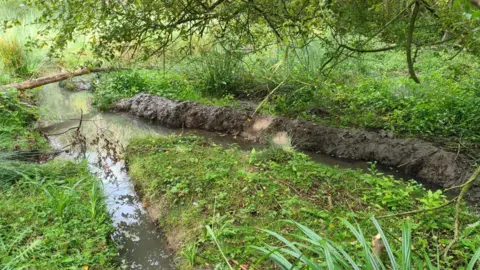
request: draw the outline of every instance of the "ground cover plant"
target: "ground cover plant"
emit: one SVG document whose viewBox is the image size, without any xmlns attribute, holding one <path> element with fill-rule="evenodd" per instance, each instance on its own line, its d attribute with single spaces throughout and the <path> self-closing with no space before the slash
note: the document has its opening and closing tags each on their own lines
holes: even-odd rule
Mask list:
<svg viewBox="0 0 480 270">
<path fill-rule="evenodd" d="M 119 71 L 103 75 L 94 94 L 94 103 L 104 111 L 114 102 L 144 92 L 179 100 L 190 100 L 212 105 L 227 105 L 255 112 L 308 120 L 332 126 L 388 130 L 397 136 L 424 138 L 456 153 L 468 155 L 473 167 L 478 165 L 480 145 L 480 86 L 478 57 L 480 53 L 480 0 L 435 1 L 429 0 L 388 1 L 382 0 L 327 1 L 321 0 L 162 0 L 114 1 L 0 0 L 0 85 L 61 71 L 102 66 L 119 67 Z M 148 206 L 164 213 L 159 225 L 164 227 L 182 258 L 180 267 L 273 267 L 271 259 L 281 268 L 315 268 L 351 264 L 339 249 L 329 249 L 329 244 L 343 248 L 360 267 L 375 266 L 365 245 L 382 227 L 392 247 L 383 263 L 397 258 L 402 268 L 407 268 L 408 250 L 416 268 L 429 267 L 429 259 L 440 268 L 455 269 L 476 265 L 479 223 L 466 209 L 462 208 L 460 238 L 445 256 L 440 254 L 453 238 L 454 208 L 442 193 L 425 190 L 414 182 L 400 182 L 378 173 L 373 165 L 369 174 L 325 167 L 314 163 L 305 156 L 289 148 L 274 148 L 248 153 L 235 148 L 223 148 L 197 138 L 135 139 L 129 148 L 130 169 Z M 33 128 L 36 115 L 34 104 L 35 90 L 18 92 L 0 87 L 0 208 L 0 259 L 5 268 L 112 268 L 113 247 L 106 237 L 111 229 L 98 187 L 86 171 L 86 165 L 57 162 L 41 166 L 11 160 L 30 154 L 35 162 L 48 147 L 46 141 Z M 440 207 L 439 211 L 387 217 L 408 210 Z"/>
<path fill-rule="evenodd" d="M 372 166 L 370 173 L 351 170 L 342 170 L 313 162 L 304 154 L 295 151 L 289 147 L 273 147 L 258 151 L 245 152 L 234 146 L 225 148 L 196 137 L 147 137 L 132 140 L 127 150 L 127 159 L 129 170 L 138 191 L 143 195 L 144 203 L 154 210 L 160 226 L 165 232 L 170 243 L 182 256 L 181 265 L 193 267 L 234 264 L 244 267 L 255 266 L 260 268 L 271 266 L 254 247 L 271 246 L 273 250 L 284 242 L 279 233 L 291 240 L 291 235 L 301 232 L 298 226 L 281 220 L 294 220 L 332 241 L 340 244 L 361 266 L 362 242 L 358 241 L 341 219 L 358 224 L 366 238 L 379 233 L 369 218 L 376 216 L 396 255 L 401 253 L 402 224 L 411 224 L 412 238 L 412 256 L 426 263 L 425 255 L 434 262 L 438 252 L 450 243 L 453 236 L 454 206 L 448 205 L 435 212 L 422 212 L 410 215 L 395 215 L 406 211 L 440 206 L 448 200 L 441 191 L 431 192 L 412 181 L 403 181 L 381 174 Z M 479 246 L 477 218 L 462 207 L 461 222 L 462 226 L 461 239 L 450 251 L 445 258 L 439 258 L 442 269 L 456 269 L 467 264 Z M 313 255 L 312 250 L 306 249 L 307 255 L 320 265 L 327 262 Z M 270 251 L 264 250 L 267 258 Z"/>
</svg>

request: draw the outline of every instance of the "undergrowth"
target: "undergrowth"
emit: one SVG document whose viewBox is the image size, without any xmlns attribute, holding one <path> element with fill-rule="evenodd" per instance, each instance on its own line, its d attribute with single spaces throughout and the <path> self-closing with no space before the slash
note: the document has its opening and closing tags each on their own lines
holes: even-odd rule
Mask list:
<svg viewBox="0 0 480 270">
<path fill-rule="evenodd" d="M 435 207 L 443 204 L 448 200 L 441 191 L 431 192 L 413 181 L 401 181 L 380 173 L 373 166 L 368 174 L 352 170 L 342 170 L 313 162 L 309 157 L 290 148 L 277 148 L 258 151 L 245 152 L 234 146 L 225 148 L 196 137 L 147 137 L 131 140 L 126 155 L 130 173 L 138 189 L 144 196 L 146 204 L 160 211 L 161 215 L 157 216 L 160 227 L 165 230 L 167 237 L 184 257 L 183 265 L 192 267 L 201 266 L 225 265 L 225 259 L 217 248 L 221 248 L 229 263 L 253 267 L 260 260 L 259 269 L 271 267 L 252 246 L 280 246 L 279 240 L 267 233 L 263 233 L 254 228 L 265 229 L 287 235 L 298 232 L 299 228 L 294 224 L 279 222 L 284 219 L 295 220 L 343 247 L 357 262 L 361 257 L 362 245 L 338 218 L 343 218 L 353 223 L 357 222 L 367 238 L 378 234 L 376 227 L 369 221 L 372 216 L 376 217 L 391 241 L 401 241 L 402 224 L 409 222 L 412 226 L 412 249 L 415 257 L 423 260 L 425 252 L 430 260 L 435 260 L 437 251 L 449 243 L 453 236 L 454 206 L 446 206 L 439 211 L 418 213 L 410 216 L 396 216 L 385 218 L 381 216 L 418 209 Z M 441 263 L 442 269 L 457 269 L 465 264 L 479 246 L 478 234 L 480 227 L 476 217 L 464 208 L 461 215 L 463 227 L 460 240 Z M 211 228 L 215 236 L 214 242 L 205 228 Z M 399 245 L 395 245 L 394 252 L 399 253 Z"/>
<path fill-rule="evenodd" d="M 143 91 L 173 99 L 198 101 L 209 104 L 230 104 L 231 100 L 248 99 L 257 104 L 266 97 L 260 111 L 267 114 L 280 115 L 319 122 L 334 126 L 392 130 L 396 135 L 418 137 L 433 141 L 450 149 L 469 150 L 473 154 L 480 142 L 480 82 L 477 77 L 480 67 L 475 58 L 466 52 L 456 56 L 456 51 L 432 51 L 419 53 L 419 60 L 416 69 L 422 80 L 421 85 L 411 82 L 404 70 L 404 56 L 402 51 L 393 51 L 349 58 L 327 74 L 320 72 L 320 60 L 327 54 L 314 43 L 307 48 L 290 53 L 291 57 L 284 59 L 284 51 L 265 50 L 249 55 L 214 51 L 169 64 L 166 70 L 154 71 L 124 71 L 105 77 L 96 94 L 96 101 L 103 109 L 120 98 L 130 97 L 139 92 Z M 229 102 L 216 102 L 225 97 Z M 448 60 L 455 54 L 455 59 Z"/>
<path fill-rule="evenodd" d="M 109 237 L 113 229 L 98 179 L 89 173 L 86 161 L 81 162 L 53 161 L 40 165 L 39 161 L 46 162 L 42 156 L 49 150 L 48 142 L 33 128 L 38 115 L 38 109 L 35 105 L 36 96 L 33 90 L 23 93 L 13 90 L 1 90 L 0 95 L 0 269 L 80 269 L 111 269 L 115 267 L 116 250 Z M 28 160 L 33 163 L 23 162 Z"/>
<path fill-rule="evenodd" d="M 41 136 L 39 132 L 33 130 L 34 124 L 38 116 L 38 108 L 34 105 L 36 93 L 35 91 L 28 92 L 27 94 L 21 94 L 15 90 L 5 90 L 0 92 L 0 152 L 5 151 L 20 150 L 43 149 L 48 148 L 46 141 Z"/>
<path fill-rule="evenodd" d="M 221 105 L 225 105 L 233 103 L 232 98 L 227 96 L 219 99 L 205 97 L 191 84 L 180 74 L 168 72 L 164 72 L 144 70 L 135 70 L 126 72 L 123 71 L 115 72 L 102 76 L 102 80 L 96 88 L 94 95 L 94 103 L 101 109 L 106 110 L 113 103 L 123 98 L 128 98 L 142 92 L 145 92 L 171 99 L 178 100 L 192 100 L 207 104 Z"/>
<path fill-rule="evenodd" d="M 79 164 L 68 162 L 52 162 L 42 165 L 37 165 L 12 162 L 0 161 L 0 260 L 1 269 L 77 269 L 81 267 L 86 267 L 92 269 L 108 269 L 113 268 L 113 260 L 117 254 L 108 235 L 113 231 L 110 220 L 97 179 L 89 174 L 86 161 Z"/>
</svg>

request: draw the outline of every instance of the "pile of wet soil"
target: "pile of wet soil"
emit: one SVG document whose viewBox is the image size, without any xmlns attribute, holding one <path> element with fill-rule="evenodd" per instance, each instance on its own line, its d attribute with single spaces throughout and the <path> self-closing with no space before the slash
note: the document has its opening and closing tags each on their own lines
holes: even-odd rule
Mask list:
<svg viewBox="0 0 480 270">
<path fill-rule="evenodd" d="M 412 138 L 397 138 L 390 132 L 373 132 L 355 129 L 335 128 L 301 120 L 296 120 L 280 117 L 253 115 L 249 112 L 222 106 L 209 106 L 187 101 L 174 101 L 145 93 L 141 93 L 131 98 L 122 100 L 111 106 L 111 110 L 129 112 L 135 115 L 169 127 L 178 128 L 193 128 L 238 135 L 252 140 L 265 141 L 271 138 L 275 141 L 284 141 L 288 135 L 295 147 L 303 150 L 319 152 L 341 158 L 371 161 L 376 161 L 380 164 L 396 168 L 401 171 L 418 179 L 447 188 L 459 185 L 466 182 L 472 171 L 469 160 L 466 156 L 444 150 L 428 142 Z M 470 202 L 480 203 L 480 182 L 472 187 L 467 197 Z"/>
</svg>

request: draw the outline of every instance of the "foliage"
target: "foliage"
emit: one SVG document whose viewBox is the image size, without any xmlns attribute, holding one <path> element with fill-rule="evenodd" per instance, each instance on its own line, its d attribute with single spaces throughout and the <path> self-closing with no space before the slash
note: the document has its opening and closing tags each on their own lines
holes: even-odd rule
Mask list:
<svg viewBox="0 0 480 270">
<path fill-rule="evenodd" d="M 46 144 L 38 132 L 36 132 L 28 127 L 32 127 L 37 117 L 37 107 L 30 105 L 26 102 L 32 102 L 35 95 L 35 92 L 21 96 L 16 90 L 5 90 L 0 93 L 0 151 L 11 150 L 42 148 L 46 148 Z"/>
<path fill-rule="evenodd" d="M 142 92 L 146 92 L 175 100 L 191 100 L 209 104 L 213 104 L 222 105 L 231 103 L 231 100 L 226 99 L 211 99 L 203 98 L 201 94 L 195 88 L 190 82 L 189 84 L 182 75 L 173 73 L 143 70 L 136 70 L 132 71 L 121 71 L 108 74 L 103 77 L 94 94 L 95 104 L 102 110 L 108 109 L 109 105 L 123 98 L 128 98 Z"/>
<path fill-rule="evenodd" d="M 439 191 L 432 193 L 413 181 L 402 181 L 380 174 L 373 166 L 369 175 L 360 171 L 342 170 L 313 162 L 304 154 L 286 148 L 288 155 L 280 155 L 281 148 L 269 149 L 247 153 L 234 146 L 225 148 L 196 137 L 148 137 L 131 140 L 126 155 L 130 174 L 147 203 L 160 210 L 159 224 L 165 232 L 190 248 L 180 254 L 186 254 L 190 264 L 200 265 L 225 264 L 225 260 L 216 248 L 221 247 L 226 258 L 239 264 L 253 265 L 259 257 L 255 249 L 248 249 L 247 246 L 280 245 L 268 236 L 245 228 L 250 227 L 264 228 L 276 232 L 293 233 L 296 229 L 296 224 L 285 226 L 277 221 L 284 219 L 295 220 L 313 230 L 329 236 L 330 240 L 341 244 L 356 260 L 361 257 L 362 244 L 345 231 L 346 226 L 338 222 L 338 217 L 357 221 L 365 236 L 374 236 L 376 229 L 368 225 L 368 219 L 372 216 L 379 216 L 440 205 L 446 202 L 446 197 Z M 402 223 L 411 222 L 413 230 L 413 248 L 417 251 L 426 251 L 433 257 L 436 252 L 436 248 L 448 244 L 452 236 L 454 206 L 449 205 L 434 214 L 426 212 L 407 217 L 395 216 L 379 221 L 386 235 L 397 235 Z M 464 264 L 478 247 L 478 236 L 468 230 L 464 230 L 461 235 L 462 240 L 457 243 L 446 261 L 442 260 L 442 266 L 454 268 Z M 464 209 L 461 216 L 463 224 L 474 224 L 476 218 Z M 213 243 L 204 228 L 210 226 L 217 240 Z M 471 225 L 472 230 L 478 230 L 478 226 Z M 192 251 L 198 252 L 196 256 L 192 256 Z M 266 157 L 271 153 L 273 160 Z"/>
<path fill-rule="evenodd" d="M 38 115 L 38 108 L 31 104 L 35 102 L 35 90 L 24 94 L 14 90 L 3 90 L 0 94 L 0 265 L 0 269 L 76 269 L 83 266 L 95 269 L 113 269 L 116 251 L 109 237 L 113 230 L 98 180 L 89 173 L 86 161 L 78 163 L 63 161 L 54 161 L 43 164 L 22 162 L 18 159 L 36 162 L 48 146 L 47 141 L 32 127 Z"/>
<path fill-rule="evenodd" d="M 213 51 L 196 58 L 192 61 L 195 72 L 192 68 L 187 74 L 193 79 L 201 94 L 206 97 L 215 97 L 220 98 L 228 95 L 232 95 L 236 96 L 245 94 L 240 90 L 248 88 L 248 75 L 242 69 L 241 62 L 242 55 L 239 53 Z"/>
<path fill-rule="evenodd" d="M 358 59 L 350 59 L 326 78 L 319 75 L 317 58 L 326 53 L 316 44 L 312 44 L 309 48 L 295 52 L 299 57 L 291 58 L 272 72 L 272 67 L 283 53 L 276 54 L 272 52 L 259 53 L 243 57 L 241 61 L 223 53 L 216 52 L 172 64 L 172 68 L 165 75 L 160 71 L 120 72 L 105 78 L 106 82 L 99 87 L 96 94 L 96 100 L 101 108 L 106 108 L 112 102 L 124 97 L 130 97 L 138 92 L 145 91 L 170 98 L 220 104 L 216 100 L 209 102 L 210 96 L 252 100 L 258 103 L 258 98 L 265 98 L 267 94 L 280 85 L 278 89 L 268 97 L 261 109 L 262 113 L 281 115 L 324 123 L 329 125 L 391 130 L 395 135 L 422 137 L 428 140 L 439 141 L 457 150 L 459 141 L 467 148 L 479 143 L 480 111 L 480 83 L 476 76 L 480 68 L 473 55 L 466 53 L 458 55 L 449 64 L 445 64 L 446 59 L 451 58 L 457 52 L 449 51 L 431 53 L 425 52 L 422 56 L 422 61 L 417 64 L 417 72 L 425 83 L 418 85 L 405 78 L 403 72 L 403 52 L 392 51 L 374 55 L 366 55 Z M 229 63 L 226 59 L 232 59 Z"/>
<path fill-rule="evenodd" d="M 44 165 L 22 164 L 7 164 L 1 160 L 2 174 L 6 173 L 3 169 L 8 168 L 11 175 L 17 179 L 15 183 L 6 185 L 3 181 L 7 178 L 2 177 L 0 205 L 0 263 L 3 269 L 17 269 L 21 268 L 38 269 L 55 269 L 78 268 L 84 265 L 94 268 L 109 269 L 114 267 L 112 263 L 116 253 L 109 236 L 113 229 L 101 195 L 95 187 L 99 185 L 96 178 L 90 175 L 85 162 L 77 164 L 70 162 L 50 162 Z M 95 215 L 90 209 L 95 201 Z"/>
<path fill-rule="evenodd" d="M 282 243 L 284 247 L 271 246 L 259 247 L 253 247 L 267 256 L 283 269 L 304 269 L 305 265 L 309 269 L 321 269 L 326 266 L 329 269 L 423 269 L 436 270 L 441 269 L 440 263 L 434 266 L 428 254 L 414 254 L 416 253 L 411 244 L 411 223 L 405 223 L 402 227 L 401 247 L 397 249 L 392 248 L 390 242 L 376 219 L 372 217 L 371 219 L 378 231 L 375 248 L 371 247 L 369 242 L 359 226 L 355 226 L 346 220 L 341 220 L 355 236 L 357 240 L 363 248 L 362 256 L 357 262 L 339 245 L 317 234 L 312 230 L 300 223 L 289 221 L 296 225 L 301 233 L 297 234 L 288 234 L 285 237 L 275 232 L 268 230 L 261 230 L 274 237 Z M 466 269 L 474 270 L 480 255 L 480 247 L 471 258 Z M 436 256 L 436 262 L 440 261 L 438 252 Z"/>
<path fill-rule="evenodd" d="M 23 77 L 37 74 L 39 70 L 45 62 L 45 53 L 38 49 L 33 49 L 28 46 L 31 42 L 38 34 L 38 27 L 31 25 L 36 16 L 35 10 L 23 8 L 15 1 L 5 1 L 0 3 L 0 20 L 6 20 L 16 18 L 18 21 L 16 26 L 2 33 L 0 37 L 0 73 L 7 72 L 15 76 L 19 76 Z"/>
<path fill-rule="evenodd" d="M 273 45 L 292 50 L 306 46 L 314 41 L 321 43 L 328 51 L 322 59 L 321 71 L 328 72 L 353 55 L 359 53 L 369 53 L 401 48 L 405 48 L 410 74 L 418 83 L 413 66 L 417 55 L 412 57 L 413 51 L 412 46 L 428 49 L 432 44 L 443 43 L 451 48 L 459 45 L 477 55 L 479 51 L 479 41 L 477 36 L 480 14 L 467 0 L 457 1 L 452 5 L 449 1 L 437 1 L 434 6 L 425 1 L 383 1 L 377 0 L 344 2 L 340 1 L 274 0 L 226 1 L 222 0 L 182 1 L 157 0 L 120 2 L 116 1 L 102 2 L 91 0 L 81 2 L 72 0 L 59 3 L 53 0 L 27 0 L 26 4 L 40 13 L 33 22 L 42 26 L 41 35 L 51 39 L 41 39 L 31 46 L 50 46 L 52 54 L 61 52 L 68 44 L 79 36 L 86 37 L 93 50 L 97 55 L 110 59 L 127 55 L 137 55 L 147 58 L 165 53 L 172 46 L 183 44 L 176 52 L 192 53 L 194 40 L 210 40 L 232 52 L 241 50 L 250 52 L 259 51 Z M 20 24 L 18 18 L 5 18 L 4 27 L 8 28 Z M 376 38 L 389 46 L 377 48 L 370 42 Z M 411 6 L 415 6 L 416 13 L 411 11 Z"/>
</svg>

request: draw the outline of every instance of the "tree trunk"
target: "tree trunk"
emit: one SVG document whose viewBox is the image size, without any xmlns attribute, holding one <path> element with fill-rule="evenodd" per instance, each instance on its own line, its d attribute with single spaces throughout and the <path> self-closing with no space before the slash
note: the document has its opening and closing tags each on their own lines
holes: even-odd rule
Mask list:
<svg viewBox="0 0 480 270">
<path fill-rule="evenodd" d="M 419 12 L 420 4 L 417 0 L 414 5 L 413 11 L 411 17 L 408 33 L 406 45 L 406 53 L 409 72 L 409 73 L 411 77 L 416 83 L 420 83 L 420 81 L 416 75 L 414 68 L 414 63 L 412 57 L 412 48 L 413 34 L 415 27 L 416 18 L 417 18 Z"/>
<path fill-rule="evenodd" d="M 0 88 L 15 88 L 19 90 L 25 90 L 34 88 L 48 84 L 61 81 L 72 77 L 84 75 L 92 73 L 103 72 L 107 72 L 111 71 L 118 70 L 118 68 L 110 67 L 104 67 L 100 68 L 84 69 L 77 70 L 73 72 L 63 72 L 52 75 L 42 77 L 18 83 L 16 83 L 0 86 Z"/>
</svg>

